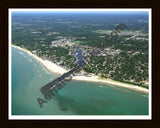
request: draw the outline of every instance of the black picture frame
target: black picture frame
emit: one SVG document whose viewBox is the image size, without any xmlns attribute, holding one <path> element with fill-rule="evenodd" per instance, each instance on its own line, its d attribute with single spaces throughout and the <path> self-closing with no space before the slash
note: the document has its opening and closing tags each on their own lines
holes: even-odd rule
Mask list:
<svg viewBox="0 0 160 128">
<path fill-rule="evenodd" d="M 132 127 L 157 128 L 160 124 L 160 109 L 159 111 L 160 105 L 160 97 L 159 93 L 160 89 L 159 75 L 158 74 L 160 69 L 158 64 L 159 56 L 158 52 L 159 40 L 159 36 L 158 36 L 160 28 L 160 5 L 158 0 L 135 0 L 131 1 L 123 0 L 93 0 L 95 1 L 90 0 L 84 1 L 86 0 L 69 0 L 71 1 L 61 0 L 58 1 L 54 0 L 44 0 L 46 1 L 38 0 L 33 0 L 35 1 L 27 0 L 22 1 L 18 0 L 6 0 L 8 1 L 3 0 L 0 11 L 1 21 L 1 43 L 0 41 L 1 60 L 0 64 L 1 70 L 1 82 L 0 89 L 1 99 L 0 108 L 1 106 L 0 113 L 0 120 L 3 127 L 14 128 L 31 127 L 36 128 L 46 127 L 44 128 L 57 127 L 95 127 L 108 127 L 115 128 L 119 127 L 128 128 Z M 150 120 L 9 120 L 8 117 L 8 75 L 9 71 L 8 66 L 9 62 L 8 61 L 8 9 L 11 8 L 151 8 L 152 10 L 152 119 Z"/>
</svg>

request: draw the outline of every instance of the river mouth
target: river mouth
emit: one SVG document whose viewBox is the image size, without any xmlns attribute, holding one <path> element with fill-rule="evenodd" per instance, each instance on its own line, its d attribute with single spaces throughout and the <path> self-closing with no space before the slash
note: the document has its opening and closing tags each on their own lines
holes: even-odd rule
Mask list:
<svg viewBox="0 0 160 128">
<path fill-rule="evenodd" d="M 52 97 L 52 99 L 41 108 L 40 107 L 36 99 L 38 98 L 44 98 L 39 89 L 46 83 L 50 81 L 54 78 L 58 78 L 58 75 L 50 73 L 45 67 L 30 56 L 26 53 L 22 51 L 12 47 L 12 85 L 11 83 L 12 89 L 12 115 L 148 115 L 148 94 L 128 89 L 115 86 L 98 83 L 79 81 L 73 81 L 67 82 L 65 86 L 57 94 L 57 95 Z"/>
</svg>

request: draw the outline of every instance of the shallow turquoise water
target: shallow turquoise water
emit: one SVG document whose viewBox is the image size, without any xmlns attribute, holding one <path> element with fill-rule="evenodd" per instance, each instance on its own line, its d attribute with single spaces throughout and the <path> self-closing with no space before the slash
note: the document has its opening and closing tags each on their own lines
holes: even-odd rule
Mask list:
<svg viewBox="0 0 160 128">
<path fill-rule="evenodd" d="M 138 92 L 124 88 L 115 86 L 97 83 L 77 81 L 72 81 L 66 82 L 66 84 L 56 95 L 52 97 L 53 98 L 47 102 L 49 103 L 44 103 L 42 109 L 36 99 L 39 98 L 44 99 L 44 95 L 40 93 L 40 88 L 47 83 L 58 76 L 58 75 L 50 73 L 45 67 L 30 56 L 26 53 L 18 49 L 12 48 L 12 85 L 11 83 L 12 89 L 12 115 L 148 115 L 148 94 Z"/>
</svg>

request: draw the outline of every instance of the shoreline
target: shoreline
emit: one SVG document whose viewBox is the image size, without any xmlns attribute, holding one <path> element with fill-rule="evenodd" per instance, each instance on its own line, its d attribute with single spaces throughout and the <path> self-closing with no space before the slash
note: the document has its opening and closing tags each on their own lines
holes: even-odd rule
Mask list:
<svg viewBox="0 0 160 128">
<path fill-rule="evenodd" d="M 110 79 L 109 81 L 108 79 L 106 80 L 99 79 L 99 77 L 97 76 L 93 76 L 89 77 L 85 76 L 75 76 L 71 79 L 78 81 L 84 81 L 93 82 L 107 84 L 113 85 L 126 88 L 131 89 L 137 91 L 143 92 L 145 93 L 149 93 L 149 90 L 145 88 L 130 84 L 127 84 L 122 82 L 118 82 Z M 44 65 L 46 69 L 50 71 L 52 73 L 58 74 L 61 75 L 68 71 L 68 70 L 65 69 L 57 65 L 50 61 L 46 60 L 44 60 L 31 53 L 30 51 L 22 48 L 18 46 L 16 46 L 12 44 L 11 46 L 18 49 L 23 51 L 30 55 L 31 56 L 43 65 Z"/>
<path fill-rule="evenodd" d="M 68 71 L 63 68 L 57 65 L 50 61 L 46 60 L 44 60 L 33 54 L 28 50 L 22 48 L 18 46 L 12 45 L 12 47 L 16 48 L 25 52 L 31 56 L 43 65 L 46 67 L 44 68 L 46 68 L 52 73 L 59 74 L 60 75 Z"/>
</svg>

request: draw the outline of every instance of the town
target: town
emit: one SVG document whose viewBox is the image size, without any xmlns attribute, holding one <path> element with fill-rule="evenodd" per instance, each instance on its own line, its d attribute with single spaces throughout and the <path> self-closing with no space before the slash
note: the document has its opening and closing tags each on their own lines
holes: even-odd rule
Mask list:
<svg viewBox="0 0 160 128">
<path fill-rule="evenodd" d="M 80 72 L 75 75 L 84 75 L 89 77 L 94 75 L 98 76 L 102 79 L 111 79 L 115 80 L 134 84 L 148 88 L 148 80 L 149 82 L 148 73 L 148 28 L 144 18 L 138 25 L 136 18 L 132 21 L 134 23 L 130 24 L 124 23 L 127 27 L 126 29 L 119 33 L 117 37 L 115 37 L 111 40 L 105 40 L 106 34 L 109 38 L 110 33 L 116 28 L 115 20 L 106 18 L 100 19 L 94 23 L 90 22 L 90 18 L 84 17 L 87 19 L 78 19 L 76 16 L 70 19 L 66 18 L 61 18 L 59 17 L 55 18 L 51 16 L 47 16 L 43 19 L 40 17 L 33 17 L 26 22 L 25 17 L 21 16 L 20 17 L 16 16 L 13 20 L 13 29 L 12 42 L 13 44 L 29 50 L 44 60 L 48 60 L 68 70 L 71 69 L 77 65 L 76 61 L 76 51 L 81 50 L 83 51 L 83 56 L 87 63 Z M 114 25 L 107 25 L 111 22 Z M 101 21 L 101 24 L 97 23 Z"/>
</svg>

